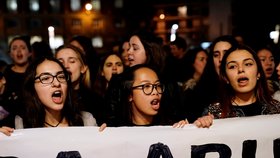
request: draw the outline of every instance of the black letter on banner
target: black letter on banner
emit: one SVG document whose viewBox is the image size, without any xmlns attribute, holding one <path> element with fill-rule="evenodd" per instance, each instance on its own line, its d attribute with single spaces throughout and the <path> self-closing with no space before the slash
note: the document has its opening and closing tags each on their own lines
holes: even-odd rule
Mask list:
<svg viewBox="0 0 280 158">
<path fill-rule="evenodd" d="M 255 156 L 257 145 L 257 141 L 255 140 L 247 140 L 243 142 L 242 157 L 243 158 L 255 158 Z"/>
<path fill-rule="evenodd" d="M 206 153 L 211 152 L 218 152 L 220 156 L 220 158 L 230 158 L 232 153 L 231 154 L 231 150 L 227 145 L 223 144 L 206 144 L 204 145 L 192 145 L 191 148 L 191 158 L 205 158 L 206 154 Z"/>
<path fill-rule="evenodd" d="M 276 139 L 275 139 L 273 143 L 273 146 L 274 158 L 279 158 L 280 156 L 280 138 Z"/>
<path fill-rule="evenodd" d="M 161 155 L 162 157 L 163 158 L 173 158 L 173 155 L 172 155 L 170 150 L 168 146 L 163 144 L 159 142 L 160 143 L 153 144 L 150 146 L 148 156 L 147 158 L 160 158 Z"/>
<path fill-rule="evenodd" d="M 79 152 L 77 151 L 62 151 L 60 152 L 59 152 L 56 158 L 81 158 L 81 156 Z"/>
</svg>

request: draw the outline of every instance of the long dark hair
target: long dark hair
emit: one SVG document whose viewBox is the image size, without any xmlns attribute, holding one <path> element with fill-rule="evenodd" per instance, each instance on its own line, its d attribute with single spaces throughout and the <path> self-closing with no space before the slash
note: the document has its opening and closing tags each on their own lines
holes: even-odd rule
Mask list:
<svg viewBox="0 0 280 158">
<path fill-rule="evenodd" d="M 67 85 L 67 96 L 66 101 L 62 110 L 62 117 L 65 117 L 69 124 L 69 126 L 83 126 L 83 123 L 80 112 L 77 107 L 77 106 L 72 103 L 72 90 L 71 81 L 68 74 L 67 70 L 64 67 L 60 61 L 53 57 L 43 57 L 35 60 L 29 65 L 26 71 L 26 74 L 23 86 L 23 91 L 25 110 L 25 114 L 23 117 L 24 123 L 24 127 L 27 128 L 44 127 L 45 117 L 46 113 L 45 111 L 45 107 L 39 98 L 35 89 L 34 82 L 34 81 L 36 74 L 37 67 L 46 60 L 55 62 L 56 63 L 61 67 L 65 75 L 68 76 Z"/>
<path fill-rule="evenodd" d="M 107 86 L 109 82 L 109 81 L 106 80 L 105 76 L 102 76 L 103 68 L 105 64 L 106 59 L 112 55 L 117 55 L 115 56 L 119 57 L 122 62 L 123 63 L 121 55 L 117 53 L 113 52 L 108 52 L 104 54 L 100 57 L 99 67 L 98 65 L 98 70 L 95 81 L 93 85 L 93 91 L 100 96 L 104 97 L 107 90 Z M 113 78 L 113 73 L 112 76 Z"/>
<path fill-rule="evenodd" d="M 264 104 L 270 105 L 274 104 L 274 99 L 273 101 L 272 97 L 269 92 L 265 75 L 260 61 L 255 51 L 249 47 L 250 46 L 240 44 L 240 45 L 235 46 L 228 50 L 225 54 L 222 60 L 220 70 L 220 80 L 221 78 L 220 93 L 221 97 L 220 100 L 222 111 L 222 117 L 230 117 L 227 115 L 235 115 L 231 112 L 232 104 L 232 100 L 233 100 L 235 96 L 235 92 L 231 85 L 227 83 L 226 66 L 226 61 L 229 55 L 233 52 L 237 50 L 245 50 L 249 52 L 253 57 L 256 62 L 257 66 L 257 70 L 260 75 L 255 88 L 255 93 L 257 102 Z"/>
<path fill-rule="evenodd" d="M 215 102 L 219 100 L 219 91 L 218 89 L 220 82 L 219 76 L 215 69 L 213 58 L 214 54 L 214 49 L 215 45 L 219 42 L 227 42 L 231 44 L 231 47 L 236 46 L 238 43 L 233 36 L 229 35 L 224 35 L 216 38 L 211 44 L 209 48 L 209 53 L 206 65 L 200 80 L 197 85 L 197 89 L 198 93 L 202 96 L 203 100 L 201 100 L 201 106 L 207 107 L 211 103 Z"/>
</svg>

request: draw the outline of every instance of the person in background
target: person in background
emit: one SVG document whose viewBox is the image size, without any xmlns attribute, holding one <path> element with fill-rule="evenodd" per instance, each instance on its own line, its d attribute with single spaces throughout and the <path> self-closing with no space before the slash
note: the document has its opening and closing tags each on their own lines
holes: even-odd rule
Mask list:
<svg viewBox="0 0 280 158">
<path fill-rule="evenodd" d="M 108 84 L 111 79 L 113 75 L 122 73 L 124 70 L 124 65 L 121 57 L 119 54 L 111 52 L 109 52 L 102 55 L 101 58 L 100 63 L 96 80 L 94 84 L 94 90 L 99 96 L 104 97 L 105 95 L 105 93 L 108 87 Z"/>
<path fill-rule="evenodd" d="M 161 83 L 155 70 L 152 68 L 144 64 L 139 64 L 126 69 L 122 75 L 122 79 L 121 86 L 123 92 L 121 96 L 120 106 L 121 108 L 119 116 L 119 126 L 142 126 L 165 125 L 172 125 L 177 128 L 183 127 L 184 125 L 188 123 L 185 119 L 178 122 L 175 120 L 173 120 L 166 115 L 167 112 L 169 112 L 168 107 L 161 106 L 161 101 L 162 95 L 165 89 L 163 84 Z M 213 121 L 213 116 L 209 115 L 198 119 L 193 123 L 199 127 L 208 127 L 212 125 Z"/>
<path fill-rule="evenodd" d="M 96 102 L 96 98 L 93 94 L 92 85 L 90 77 L 91 77 L 85 54 L 82 50 L 77 47 L 70 44 L 71 45 L 68 45 L 60 46 L 57 50 L 55 54 L 55 58 L 57 58 L 64 66 L 68 72 L 70 76 L 72 85 L 73 91 L 74 102 L 79 105 L 80 110 L 87 111 L 93 114 L 94 115 L 95 114 L 95 110 L 97 106 L 95 100 Z"/>
<path fill-rule="evenodd" d="M 258 48 L 256 51 L 259 58 L 262 64 L 262 67 L 264 71 L 266 79 L 267 79 L 269 91 L 270 91 L 270 94 L 274 94 L 275 92 L 275 91 L 279 90 L 279 83 L 274 79 L 275 71 L 275 59 L 273 51 L 273 49 L 268 46 L 265 46 Z"/>
<path fill-rule="evenodd" d="M 185 80 L 184 81 L 182 87 L 182 99 L 183 101 L 182 110 L 181 110 L 184 116 L 184 118 L 187 118 L 189 122 L 193 122 L 194 121 L 199 117 L 200 117 L 202 112 L 200 110 L 196 103 L 200 100 L 201 100 L 201 95 L 197 93 L 196 92 L 196 86 L 200 79 L 203 73 L 205 67 L 207 63 L 208 53 L 206 50 L 200 47 L 195 47 L 190 49 L 189 49 L 186 55 L 186 65 L 185 70 L 187 71 Z"/>
<path fill-rule="evenodd" d="M 91 83 L 94 83 L 94 81 L 96 78 L 96 77 L 98 70 L 98 66 L 100 59 L 99 60 L 99 55 L 95 48 L 93 47 L 91 39 L 89 37 L 81 35 L 76 35 L 78 36 L 75 36 L 70 39 L 68 44 L 74 45 L 75 46 L 79 48 L 84 52 L 85 52 L 86 59 L 86 63 L 88 63 L 89 71 L 90 69 L 91 79 Z"/>
<path fill-rule="evenodd" d="M 15 125 L 16 129 L 26 128 L 49 127 L 57 127 L 80 126 L 96 126 L 96 121 L 94 117 L 88 112 L 80 111 L 76 104 L 73 104 L 71 95 L 72 85 L 68 72 L 64 67 L 60 61 L 55 58 L 51 57 L 44 57 L 34 61 L 29 67 L 28 67 L 23 87 L 24 95 L 25 114 L 21 117 L 17 115 L 15 118 Z M 0 131 L 10 136 L 13 131 L 13 128 L 7 127 L 0 127 Z"/>
<path fill-rule="evenodd" d="M 25 36 L 17 36 L 11 40 L 10 44 L 9 45 L 9 54 L 12 60 L 12 64 L 7 65 L 4 71 L 3 72 L 6 80 L 6 84 L 5 89 L 3 95 L 3 99 L 4 99 L 6 103 L 6 107 L 5 109 L 9 112 L 9 116 L 4 119 L 6 120 L 4 120 L 9 126 L 13 127 L 14 125 L 14 119 L 15 115 L 21 115 L 24 109 L 23 105 L 22 104 L 22 87 L 24 79 L 25 72 L 31 60 L 32 53 L 32 49 L 30 43 L 30 38 L 31 37 L 23 35 Z"/>
<path fill-rule="evenodd" d="M 152 33 L 148 31 L 141 30 L 134 33 L 130 36 L 129 43 L 130 46 L 128 50 L 128 59 L 130 64 L 129 65 L 130 67 L 139 64 L 147 64 L 153 67 L 158 70 L 161 74 L 165 71 L 166 53 L 163 48 L 163 46 L 160 39 Z"/>
<path fill-rule="evenodd" d="M 197 102 L 193 105 L 188 105 L 191 106 L 196 106 L 197 112 L 201 114 L 199 115 L 201 116 L 205 108 L 209 106 L 212 103 L 219 100 L 219 92 L 218 88 L 220 83 L 220 67 L 222 59 L 226 51 L 232 47 L 237 45 L 238 43 L 232 35 L 224 35 L 218 37 L 214 39 L 209 48 L 209 53 L 207 63 L 204 69 L 204 71 L 198 83 L 197 84 L 194 92 L 196 96 L 200 96 L 201 99 L 197 100 Z M 195 118 L 192 119 L 193 121 Z"/>
<path fill-rule="evenodd" d="M 129 41 L 124 41 L 122 45 L 121 52 L 120 51 L 122 59 L 123 62 L 125 67 L 128 67 L 129 65 L 128 55 L 128 51 L 130 46 L 129 45 Z"/>
<path fill-rule="evenodd" d="M 170 47 L 170 51 L 167 58 L 166 63 L 165 74 L 164 78 L 165 78 L 170 81 L 175 82 L 180 86 L 182 86 L 184 81 L 185 81 L 187 71 L 186 70 L 187 64 L 186 66 L 187 60 L 188 60 L 186 56 L 188 47 L 186 40 L 183 37 L 177 36 L 175 40 L 170 42 L 169 47 Z"/>
<path fill-rule="evenodd" d="M 97 77 L 94 84 L 94 93 L 96 94 L 98 102 L 98 111 L 95 116 L 97 117 L 97 120 L 103 120 L 100 122 L 106 122 L 108 125 L 113 124 L 113 119 L 115 114 L 114 109 L 108 101 L 109 100 L 113 100 L 111 99 L 112 95 L 111 94 L 107 94 L 108 87 L 112 77 L 122 73 L 124 70 L 124 65 L 120 55 L 117 53 L 111 52 L 110 52 L 103 54 L 100 59 L 100 63 L 98 71 Z M 111 82 L 111 87 L 114 82 Z M 112 91 L 113 94 L 116 91 Z"/>
<path fill-rule="evenodd" d="M 250 116 L 272 114 L 276 114 L 280 113 L 280 102 L 274 100 L 269 92 L 265 74 L 258 56 L 256 52 L 249 47 L 245 45 L 239 45 L 231 48 L 227 51 L 221 63 L 220 72 L 221 81 L 220 82 L 220 99 L 218 102 L 214 102 L 210 104 L 205 113 L 206 114 L 211 113 L 216 118 L 241 117 Z"/>
</svg>

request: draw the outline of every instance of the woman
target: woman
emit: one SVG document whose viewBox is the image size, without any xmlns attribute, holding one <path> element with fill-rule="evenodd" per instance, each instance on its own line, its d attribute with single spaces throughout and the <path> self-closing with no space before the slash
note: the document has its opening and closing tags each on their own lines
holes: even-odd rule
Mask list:
<svg viewBox="0 0 280 158">
<path fill-rule="evenodd" d="M 108 103 L 108 100 L 112 100 L 112 95 L 107 93 L 109 82 L 110 82 L 112 77 L 116 75 L 120 74 L 124 71 L 124 67 L 123 62 L 120 55 L 116 53 L 109 52 L 104 54 L 101 58 L 99 67 L 96 80 L 95 79 L 94 88 L 94 93 L 97 97 L 96 96 L 96 100 L 98 103 L 98 109 L 95 115 L 99 121 L 97 122 L 105 122 L 110 125 L 115 123 L 111 123 L 113 115 L 115 115 L 114 109 L 115 109 L 113 105 L 112 107 L 109 101 Z M 111 88 L 115 82 L 111 82 Z M 110 92 L 114 93 L 115 92 L 110 90 Z"/>
<path fill-rule="evenodd" d="M 211 113 L 217 118 L 239 117 L 260 115 L 271 114 L 275 114 L 280 113 L 280 102 L 273 99 L 268 90 L 266 79 L 261 63 L 256 53 L 250 48 L 244 45 L 239 45 L 234 47 L 233 47 L 227 51 L 221 63 L 220 71 L 221 83 L 221 94 L 220 101 L 210 105 L 207 112 Z"/>
<path fill-rule="evenodd" d="M 197 84 L 200 80 L 201 76 L 202 75 L 207 62 L 208 55 L 207 51 L 200 47 L 196 47 L 189 50 L 185 56 L 186 58 L 186 65 L 185 69 L 186 73 L 186 77 L 184 80 L 182 88 L 182 95 L 183 102 L 182 111 L 184 118 L 187 118 L 189 122 L 193 122 L 194 121 L 199 117 L 200 117 L 202 113 L 196 103 L 201 100 L 201 96 L 199 93 L 195 93 L 197 92 Z"/>
<path fill-rule="evenodd" d="M 276 82 L 274 78 L 275 73 L 275 60 L 273 52 L 273 50 L 267 46 L 262 46 L 264 47 L 260 47 L 257 51 L 257 54 L 261 62 L 264 73 L 268 83 L 268 87 L 271 95 L 272 94 L 276 91 L 279 90 L 279 86 L 278 82 Z"/>
<path fill-rule="evenodd" d="M 58 48 L 55 54 L 55 58 L 57 58 L 64 66 L 68 72 L 70 76 L 73 90 L 74 102 L 76 102 L 79 106 L 80 110 L 82 110 L 90 112 L 93 114 L 95 109 L 94 104 L 95 106 L 95 99 L 92 92 L 91 85 L 92 85 L 90 77 L 90 73 L 86 59 L 85 53 L 80 49 L 79 48 L 72 45 L 65 45 L 67 46 L 62 46 Z"/>
<path fill-rule="evenodd" d="M 16 129 L 25 128 L 50 127 L 57 127 L 80 126 L 96 126 L 96 122 L 94 117 L 88 112 L 80 111 L 76 104 L 73 104 L 72 100 L 71 91 L 71 81 L 66 70 L 60 61 L 52 57 L 45 57 L 39 59 L 35 61 L 28 67 L 26 71 L 26 75 L 23 88 L 24 99 L 25 111 L 23 117 L 17 116 L 16 115 L 15 124 Z M 13 129 L 8 127 L 2 127 L 0 131 L 6 134 L 10 135 Z"/>
<path fill-rule="evenodd" d="M 30 43 L 30 37 L 28 36 L 18 36 L 14 38 L 13 38 L 9 45 L 9 54 L 13 62 L 12 64 L 7 65 L 7 66 L 3 72 L 6 80 L 6 85 L 5 90 L 3 94 L 3 100 L 5 100 L 6 104 L 6 109 L 9 113 L 8 117 L 6 117 L 4 121 L 8 123 L 8 125 L 13 126 L 14 124 L 14 118 L 16 115 L 20 115 L 22 114 L 24 109 L 22 105 L 22 87 L 24 79 L 24 77 L 26 69 L 30 63 L 32 54 L 32 51 Z"/>
<path fill-rule="evenodd" d="M 98 65 L 100 58 L 99 60 L 99 55 L 95 48 L 94 48 L 92 44 L 92 40 L 89 37 L 81 35 L 78 35 L 73 37 L 69 40 L 69 44 L 73 45 L 77 47 L 83 51 L 84 52 L 85 52 L 86 59 L 86 63 L 88 63 L 88 65 L 90 72 L 91 77 L 90 78 L 92 83 L 94 83 L 94 81 L 96 78 L 97 73 L 98 69 Z"/>
<path fill-rule="evenodd" d="M 205 67 L 207 63 L 208 54 L 207 51 L 200 47 L 196 47 L 196 48 L 191 49 L 187 52 L 186 57 L 186 65 L 185 70 L 186 68 L 186 74 L 183 85 L 183 91 L 189 90 L 190 89 L 194 89 L 196 84 L 200 79 Z"/>
<path fill-rule="evenodd" d="M 161 73 L 162 73 L 165 67 L 166 53 L 163 48 L 162 44 L 160 42 L 159 38 L 158 38 L 153 34 L 149 32 L 141 31 L 135 33 L 130 37 L 129 42 L 128 56 L 129 64 L 130 67 L 139 64 L 146 64 L 151 66 Z"/>
<path fill-rule="evenodd" d="M 218 101 L 219 97 L 218 98 L 219 94 L 218 88 L 220 83 L 219 73 L 220 75 L 220 65 L 223 57 L 226 51 L 232 47 L 237 45 L 239 43 L 235 40 L 234 36 L 228 35 L 223 35 L 225 36 L 220 36 L 215 39 L 210 46 L 209 51 L 208 59 L 203 73 L 199 81 L 196 86 L 195 95 L 196 95 L 201 98 L 194 104 L 189 106 L 195 107 L 197 111 L 193 114 L 194 119 L 201 116 L 205 108 L 210 104 L 216 101 Z"/>
<path fill-rule="evenodd" d="M 122 73 L 124 70 L 124 65 L 121 57 L 119 54 L 115 53 L 107 52 L 109 53 L 105 53 L 101 58 L 99 67 L 96 80 L 94 84 L 94 90 L 99 96 L 104 97 L 108 86 L 108 84 L 111 79 L 113 75 Z"/>
<path fill-rule="evenodd" d="M 161 83 L 155 70 L 148 66 L 143 64 L 139 64 L 134 66 L 127 69 L 122 75 L 122 80 L 121 84 L 122 90 L 121 102 L 120 124 L 118 125 L 125 126 L 141 126 L 164 125 L 173 125 L 173 127 L 180 127 L 184 126 L 188 122 L 184 120 L 178 122 L 169 118 L 167 114 L 169 111 L 167 106 L 162 106 L 161 103 L 162 95 L 165 89 L 163 84 Z M 212 118 L 214 118 L 210 115 L 201 118 L 193 123 L 200 127 L 209 127 L 212 123 Z"/>
</svg>

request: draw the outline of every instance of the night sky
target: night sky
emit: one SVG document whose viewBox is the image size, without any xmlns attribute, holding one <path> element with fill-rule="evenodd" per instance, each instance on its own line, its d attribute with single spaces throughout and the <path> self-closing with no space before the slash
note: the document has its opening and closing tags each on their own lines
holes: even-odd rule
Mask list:
<svg viewBox="0 0 280 158">
<path fill-rule="evenodd" d="M 279 5 L 276 5 L 277 1 L 268 0 L 264 1 L 260 1 L 256 2 L 256 1 L 249 2 L 242 0 L 235 0 L 235 1 L 232 7 L 234 13 L 236 14 L 233 22 L 237 25 L 237 29 L 244 37 L 246 42 L 251 45 L 256 46 L 264 43 L 268 43 L 272 41 L 270 40 L 269 36 L 269 32 L 275 30 L 275 26 L 276 24 L 280 24 L 280 18 Z"/>
</svg>

